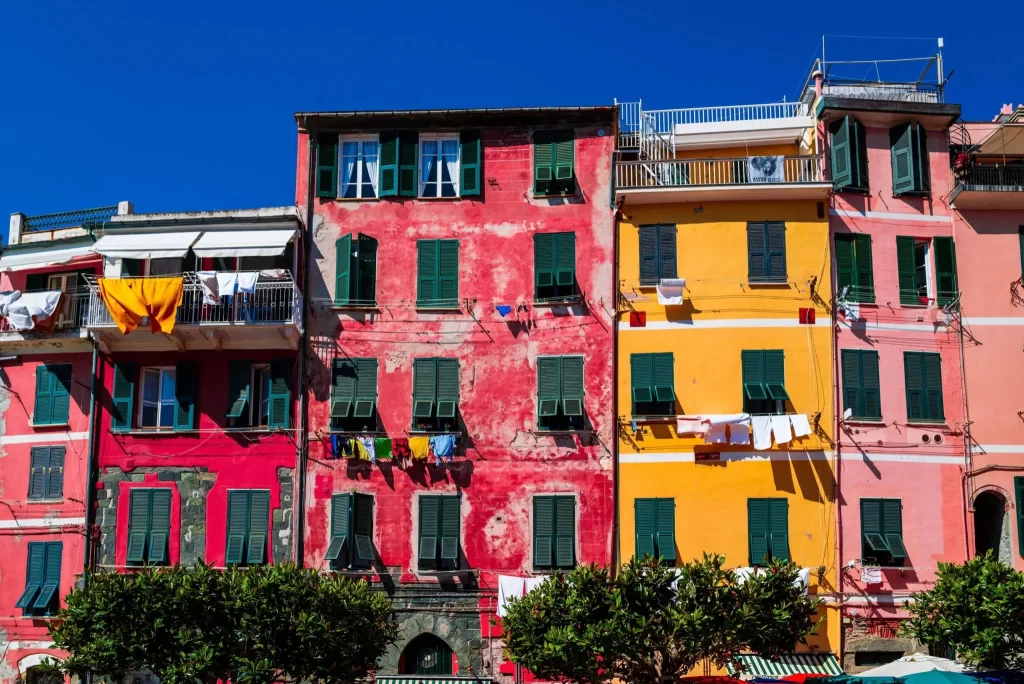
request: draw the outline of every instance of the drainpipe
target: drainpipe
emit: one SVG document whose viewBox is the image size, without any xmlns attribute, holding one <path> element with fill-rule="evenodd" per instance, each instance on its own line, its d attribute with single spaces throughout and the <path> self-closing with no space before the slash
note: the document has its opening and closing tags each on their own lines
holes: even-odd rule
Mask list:
<svg viewBox="0 0 1024 684">
<path fill-rule="evenodd" d="M 618 400 L 618 359 L 619 289 L 618 280 L 619 258 L 619 213 L 615 205 L 615 151 L 611 156 L 611 168 L 613 239 L 612 301 L 612 391 L 611 395 L 613 426 L 612 450 L 613 466 L 613 508 L 612 531 L 612 575 L 617 575 L 620 564 L 619 551 L 620 546 L 619 539 L 620 516 L 619 509 L 620 502 L 619 487 Z M 616 145 L 618 144 L 618 125 L 613 127 Z"/>
<path fill-rule="evenodd" d="M 90 521 L 93 516 L 92 508 L 93 482 L 93 466 L 95 454 L 95 426 L 98 416 L 96 397 L 96 378 L 98 362 L 98 349 L 97 342 L 93 338 L 90 383 L 89 409 L 90 413 L 84 499 L 85 539 L 83 545 L 83 566 L 82 585 L 84 590 L 87 584 L 87 572 L 90 566 L 92 539 Z"/>
<path fill-rule="evenodd" d="M 309 344 L 308 319 L 306 312 L 310 310 L 310 281 L 312 268 L 310 263 L 311 245 L 313 238 L 314 194 L 314 182 L 315 167 L 313 137 L 307 126 L 307 196 L 306 200 L 305 233 L 303 241 L 303 324 L 300 339 L 299 361 L 300 373 L 300 428 L 296 475 L 295 498 L 293 502 L 295 513 L 295 562 L 298 567 L 304 567 L 304 544 L 305 482 L 308 447 L 308 411 L 309 407 L 307 381 L 307 351 Z"/>
</svg>

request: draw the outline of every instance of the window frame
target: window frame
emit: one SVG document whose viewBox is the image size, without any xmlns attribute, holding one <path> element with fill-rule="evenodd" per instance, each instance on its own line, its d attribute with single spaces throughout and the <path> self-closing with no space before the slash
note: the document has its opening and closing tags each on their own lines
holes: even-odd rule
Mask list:
<svg viewBox="0 0 1024 684">
<path fill-rule="evenodd" d="M 903 351 L 907 420 L 908 424 L 927 425 L 941 425 L 946 423 L 943 390 L 942 367 L 942 355 L 938 352 L 910 351 Z M 921 385 L 920 389 L 922 408 L 926 416 L 919 418 L 910 416 L 910 394 L 911 390 L 908 381 L 908 370 L 907 365 L 908 357 L 920 357 Z M 927 387 L 927 378 L 928 373 L 925 364 L 929 358 L 936 359 L 938 364 L 938 385 L 937 390 Z M 937 393 L 938 416 L 934 415 L 932 403 L 928 398 L 929 389 Z"/>
<path fill-rule="evenodd" d="M 379 361 L 377 357 L 339 357 L 332 359 L 331 368 L 331 394 L 329 400 L 330 431 L 334 433 L 377 432 L 380 426 L 378 408 L 380 394 L 379 381 Z M 338 401 L 349 401 L 349 406 L 344 417 L 333 416 L 337 381 L 338 376 L 346 365 L 350 366 L 355 374 L 352 380 L 352 389 L 351 396 L 338 399 Z M 372 361 L 373 382 L 374 393 L 370 413 L 364 416 L 356 416 L 356 403 L 372 401 L 369 395 L 360 393 L 361 385 L 365 388 L 367 383 L 360 383 L 359 373 L 363 370 L 369 371 Z"/>
<path fill-rule="evenodd" d="M 176 366 L 141 366 L 139 370 L 139 404 L 136 417 L 138 428 L 142 430 L 161 430 L 174 431 L 174 416 L 176 409 L 176 399 L 172 398 L 170 403 L 171 423 L 168 427 L 160 424 L 163 411 L 163 404 L 164 372 L 170 372 L 173 376 L 176 388 Z M 146 372 L 153 371 L 158 373 L 157 396 L 156 402 L 145 400 Z M 155 403 L 157 409 L 156 418 L 156 424 L 151 426 L 144 424 L 143 419 L 146 406 L 151 406 Z"/>
<path fill-rule="evenodd" d="M 338 136 L 336 168 L 337 178 L 335 193 L 335 198 L 339 200 L 374 200 L 379 199 L 380 157 L 380 134 L 344 134 Z M 346 157 L 344 149 L 346 143 L 353 143 L 357 145 L 357 150 L 355 167 L 357 179 L 349 184 L 356 187 L 356 197 L 346 197 L 344 193 L 346 186 L 343 179 L 343 167 Z M 377 147 L 377 179 L 363 180 L 364 161 L 365 155 L 363 144 L 370 142 L 375 143 Z M 370 185 L 373 195 L 369 197 L 363 195 L 363 186 L 366 182 Z"/>
<path fill-rule="evenodd" d="M 765 221 L 748 221 L 746 225 L 747 241 L 747 284 L 755 286 L 776 285 L 788 285 L 788 236 L 787 223 L 783 221 L 763 220 Z M 773 229 L 780 229 L 782 233 L 781 265 L 782 273 L 777 275 L 772 271 L 771 264 L 772 260 L 771 255 L 780 251 L 771 249 Z M 757 252 L 761 252 L 762 265 L 764 269 L 764 275 L 758 278 L 750 268 L 755 261 L 755 256 Z M 763 244 L 757 245 L 751 231 L 754 226 L 759 226 L 763 232 Z"/>
<path fill-rule="evenodd" d="M 412 409 L 411 426 L 410 433 L 426 433 L 435 432 L 456 433 L 460 432 L 461 395 L 462 365 L 459 357 L 451 357 L 436 356 L 432 357 L 413 357 Z M 417 361 L 429 361 L 433 364 L 434 382 L 433 391 L 429 398 L 422 394 L 417 400 L 416 373 Z M 440 390 L 441 378 L 440 361 L 454 362 L 456 370 L 456 393 L 454 397 L 448 396 L 442 399 Z M 417 416 L 416 401 L 431 401 L 430 416 Z M 453 416 L 438 416 L 439 405 L 443 402 L 454 402 Z M 451 421 L 450 427 L 443 421 Z"/>
<path fill-rule="evenodd" d="M 890 497 L 860 497 L 859 502 L 860 516 L 861 560 L 876 563 L 883 567 L 904 567 L 909 554 L 906 549 L 906 544 L 903 538 L 902 509 L 902 499 Z M 887 548 L 888 553 L 869 550 L 868 532 L 864 532 L 864 502 L 877 502 L 879 508 L 880 530 L 877 534 L 881 536 L 888 547 L 890 543 L 888 539 L 889 535 L 898 535 L 904 551 L 901 558 L 892 554 L 891 548 Z M 887 532 L 888 525 L 886 523 L 885 502 L 899 502 L 900 509 L 899 532 Z"/>
<path fill-rule="evenodd" d="M 677 398 L 674 385 L 674 352 L 669 352 L 630 353 L 630 386 L 631 414 L 634 418 L 665 417 L 678 415 L 675 410 Z M 657 383 L 657 362 L 660 357 L 663 363 L 667 356 L 671 367 L 671 383 L 668 388 Z M 645 364 L 650 375 L 650 384 L 645 386 L 639 380 L 637 371 L 641 363 Z M 670 389 L 672 393 L 672 400 L 657 400 L 657 391 L 659 387 L 663 389 Z M 638 390 L 648 389 L 651 396 L 650 401 L 637 401 L 636 396 Z M 637 409 L 640 404 L 647 404 L 651 410 L 641 412 Z M 658 407 L 664 410 L 658 413 Z"/>
<path fill-rule="evenodd" d="M 60 578 L 62 567 L 63 541 L 42 541 L 38 542 L 27 542 L 25 587 L 14 607 L 21 608 L 25 617 L 52 617 L 59 608 L 60 598 Z M 39 567 L 38 577 L 33 578 L 32 565 L 33 553 L 36 549 L 43 555 Z M 43 606 L 38 605 L 44 596 L 48 597 Z"/>
<path fill-rule="evenodd" d="M 836 255 L 836 292 L 838 297 L 844 287 L 849 287 L 845 301 L 873 305 L 876 301 L 874 288 L 873 267 L 873 242 L 871 236 L 865 233 L 850 233 L 848 234 L 835 234 L 833 244 L 833 249 Z M 850 256 L 850 283 L 841 283 L 842 272 L 839 265 L 839 243 L 849 244 Z M 862 248 L 866 248 L 868 254 L 862 255 Z M 868 281 L 862 283 L 862 278 Z"/>
<path fill-rule="evenodd" d="M 842 392 L 843 412 L 851 407 L 852 413 L 849 419 L 844 419 L 854 422 L 882 422 L 880 371 L 880 360 L 878 351 L 871 349 L 840 349 L 840 376 L 842 383 Z M 875 359 L 875 376 L 874 381 L 877 394 L 876 401 L 878 408 L 877 414 L 873 415 L 858 412 L 861 405 L 867 406 L 867 401 L 865 385 L 864 359 L 865 355 L 873 355 Z M 854 359 L 852 362 L 856 364 L 858 382 L 856 387 L 848 387 L 846 383 L 846 358 Z M 847 406 L 848 392 L 853 390 L 857 391 L 856 407 Z"/>
<path fill-rule="evenodd" d="M 549 355 L 537 356 L 537 398 L 538 402 L 537 419 L 537 429 L 541 432 L 575 432 L 585 429 L 586 409 L 586 360 L 584 354 Z M 543 415 L 542 401 L 551 401 L 553 396 L 544 398 L 541 393 L 541 359 L 558 360 L 559 395 L 557 399 L 557 405 L 554 413 Z M 563 361 L 568 358 L 580 360 L 581 386 L 581 392 L 579 398 L 565 391 L 565 366 Z M 579 399 L 580 405 L 580 411 L 579 415 L 569 414 L 565 402 Z"/>
<path fill-rule="evenodd" d="M 417 498 L 417 513 L 415 543 L 417 572 L 452 572 L 460 569 L 462 560 L 461 546 L 463 521 L 462 510 L 462 494 L 420 494 Z M 423 547 L 422 540 L 431 536 L 423 534 L 423 503 L 424 499 L 437 499 L 437 523 L 434 550 L 434 556 L 426 559 L 422 554 Z M 444 535 L 444 502 L 446 500 L 455 500 L 457 504 L 458 530 L 455 539 L 455 558 L 443 558 L 443 537 L 452 535 Z"/>
<path fill-rule="evenodd" d="M 374 538 L 376 530 L 374 523 L 376 503 L 375 495 L 369 493 L 350 491 L 333 493 L 331 498 L 330 521 L 328 544 L 324 557 L 333 571 L 353 570 L 364 571 L 372 568 L 375 557 L 376 544 Z M 357 538 L 360 518 L 358 501 L 360 497 L 369 500 L 368 545 L 369 558 L 363 558 Z M 347 508 L 345 527 L 344 531 L 337 530 L 335 526 L 337 519 L 336 508 L 342 500 Z"/>
<path fill-rule="evenodd" d="M 226 499 L 225 534 L 225 547 L 224 566 L 234 565 L 240 567 L 249 567 L 255 565 L 264 565 L 272 563 L 272 556 L 266 556 L 266 545 L 271 542 L 271 536 L 273 529 L 273 515 L 271 491 L 267 489 L 253 488 L 255 489 L 228 488 Z M 238 562 L 232 562 L 228 559 L 231 540 L 231 499 L 233 493 L 244 493 L 246 497 L 245 532 Z M 249 561 L 252 554 L 252 544 L 254 533 L 252 527 L 252 501 L 254 493 L 266 493 L 267 499 L 267 515 L 266 526 L 263 532 L 255 532 L 256 536 L 263 535 L 263 543 L 261 549 L 263 556 L 263 561 Z"/>
<path fill-rule="evenodd" d="M 741 354 L 741 384 L 742 412 L 754 415 L 781 415 L 786 414 L 786 403 L 792 401 L 785 386 L 785 349 L 742 349 Z M 743 376 L 743 365 L 744 354 L 760 354 L 759 367 L 759 374 L 760 380 L 756 383 L 746 381 Z M 767 352 L 779 353 L 782 357 L 782 383 L 776 383 L 768 379 Z M 753 389 L 746 386 L 755 384 L 760 385 L 763 398 L 750 396 Z M 770 387 L 780 384 L 784 397 L 780 398 L 774 397 Z M 756 408 L 772 409 L 774 405 L 774 410 L 764 411 L 755 411 Z M 763 404 L 749 406 L 748 402 L 763 402 Z"/>
<path fill-rule="evenodd" d="M 418 140 L 417 169 L 417 199 L 435 199 L 450 200 L 459 199 L 461 190 L 461 136 L 459 132 L 420 132 Z M 441 166 L 444 162 L 443 145 L 445 141 L 455 143 L 457 167 L 451 183 L 454 194 L 450 196 L 444 195 L 442 191 L 445 184 L 441 179 Z M 437 151 L 433 158 L 438 170 L 436 175 L 437 180 L 433 182 L 436 186 L 436 195 L 425 195 L 425 186 L 432 181 L 426 180 L 423 165 L 427 157 L 424 153 L 424 142 L 437 142 Z"/>
<path fill-rule="evenodd" d="M 62 501 L 64 497 L 64 474 L 66 462 L 67 447 L 63 445 L 40 445 L 30 447 L 29 478 L 27 500 L 34 502 Z M 55 496 L 51 491 L 51 479 L 54 475 L 55 468 L 60 473 L 56 485 L 60 491 Z M 33 462 L 37 453 L 45 449 L 45 465 L 36 466 Z M 55 452 L 60 457 L 58 466 L 53 465 Z M 37 482 L 40 494 L 35 496 Z"/>
<path fill-rule="evenodd" d="M 576 231 L 559 231 L 557 232 L 541 232 L 533 234 L 534 258 L 534 303 L 545 304 L 576 301 L 580 298 L 577 278 L 576 243 Z M 540 256 L 544 242 L 548 242 L 551 252 L 551 261 L 550 268 L 540 268 Z M 571 260 L 572 264 L 571 268 L 564 268 L 566 260 L 560 253 L 560 248 L 568 248 L 569 238 L 564 236 L 571 236 L 572 249 Z M 542 285 L 541 281 L 544 274 L 550 275 L 551 283 Z M 559 282 L 563 275 L 568 275 L 570 283 Z M 549 296 L 541 296 L 543 290 L 551 291 Z"/>
<path fill-rule="evenodd" d="M 575 493 L 535 493 L 531 498 L 531 552 L 534 571 L 549 570 L 569 570 L 577 566 L 577 553 L 579 518 L 579 501 Z M 539 562 L 538 553 L 538 499 L 551 499 L 551 527 L 550 544 L 551 562 L 546 564 Z M 571 534 L 560 533 L 559 522 L 559 501 L 563 504 L 570 501 L 573 513 L 573 520 Z M 558 563 L 558 537 L 571 537 L 572 543 L 572 559 L 570 563 Z"/>
<path fill-rule="evenodd" d="M 639 497 L 634 499 L 634 557 L 639 558 L 641 536 L 651 536 L 650 543 L 654 557 L 659 559 L 662 563 L 674 567 L 678 561 L 678 556 L 676 552 L 675 497 Z M 650 535 L 641 535 L 638 508 L 640 503 L 652 506 L 652 529 Z M 670 521 L 671 532 L 666 531 L 666 527 L 661 524 L 664 504 L 670 503 L 672 510 Z M 671 556 L 666 556 L 662 551 L 662 547 L 666 542 L 671 544 Z M 661 538 L 671 534 L 671 540 Z"/>
<path fill-rule="evenodd" d="M 170 565 L 170 535 L 173 519 L 173 494 L 172 487 L 143 486 L 128 489 L 128 535 L 125 541 L 126 547 L 126 564 L 135 567 L 145 565 Z M 168 505 L 166 529 L 155 529 L 153 523 L 155 504 L 155 492 L 166 494 Z M 133 522 L 134 500 L 137 493 L 146 495 L 146 525 L 144 530 L 133 530 Z M 141 559 L 131 559 L 132 537 L 136 534 L 143 535 L 144 539 Z M 162 558 L 154 558 L 153 543 L 154 535 L 164 534 Z"/>
</svg>

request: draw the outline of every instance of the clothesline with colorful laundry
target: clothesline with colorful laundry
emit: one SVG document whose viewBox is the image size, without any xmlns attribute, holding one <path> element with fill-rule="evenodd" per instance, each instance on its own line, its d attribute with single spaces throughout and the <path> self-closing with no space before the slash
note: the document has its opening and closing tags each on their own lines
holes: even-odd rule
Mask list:
<svg viewBox="0 0 1024 684">
<path fill-rule="evenodd" d="M 232 297 L 238 293 L 249 294 L 254 294 L 260 273 L 256 271 L 197 271 L 196 275 L 203 293 L 204 304 L 213 305 L 219 305 L 221 297 Z"/>
<path fill-rule="evenodd" d="M 391 460 L 397 458 L 425 461 L 433 456 L 435 465 L 441 465 L 443 459 L 449 463 L 454 462 L 454 457 L 457 435 L 453 433 L 442 433 L 425 436 L 417 436 L 406 438 L 391 438 L 350 435 L 331 433 L 328 460 L 345 458 L 375 463 L 379 460 Z"/>
</svg>

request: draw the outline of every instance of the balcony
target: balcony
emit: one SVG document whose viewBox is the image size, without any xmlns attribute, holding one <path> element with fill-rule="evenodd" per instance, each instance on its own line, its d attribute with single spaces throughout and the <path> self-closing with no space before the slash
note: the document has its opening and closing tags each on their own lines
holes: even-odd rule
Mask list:
<svg viewBox="0 0 1024 684">
<path fill-rule="evenodd" d="M 203 292 L 195 273 L 185 273 L 183 299 L 177 311 L 175 327 L 171 334 L 152 333 L 146 321 L 137 329 L 124 336 L 117 328 L 96 287 L 90 291 L 86 326 L 97 338 L 101 346 L 113 351 L 180 351 L 198 349 L 297 349 L 302 328 L 302 294 L 288 272 L 282 278 L 259 278 L 254 293 L 220 297 L 219 304 L 213 305 L 204 303 Z"/>
<path fill-rule="evenodd" d="M 950 195 L 950 204 L 957 209 L 1024 209 L 1024 162 L 1016 164 L 1005 165 L 995 164 L 977 164 L 955 172 L 955 186 Z"/>
<path fill-rule="evenodd" d="M 56 321 L 51 329 L 44 330 L 16 331 L 5 317 L 0 317 L 0 341 L 6 349 L 16 350 L 20 354 L 30 350 L 41 351 L 85 351 L 91 346 L 86 328 L 89 312 L 90 293 L 87 291 L 65 292 L 62 298 Z"/>
<path fill-rule="evenodd" d="M 723 200 L 758 200 L 825 199 L 831 189 L 831 183 L 826 180 L 821 169 L 821 158 L 818 154 L 780 157 L 754 157 L 703 159 L 670 159 L 651 161 L 617 161 L 615 168 L 616 195 L 625 197 L 630 204 L 644 204 L 674 202 L 693 202 Z M 767 161 L 771 168 L 758 167 L 758 159 Z"/>
</svg>

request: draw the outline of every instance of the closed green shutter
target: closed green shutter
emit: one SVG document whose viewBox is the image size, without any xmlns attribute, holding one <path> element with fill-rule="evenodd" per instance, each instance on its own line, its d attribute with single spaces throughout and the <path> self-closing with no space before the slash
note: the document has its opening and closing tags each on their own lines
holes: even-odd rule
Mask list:
<svg viewBox="0 0 1024 684">
<path fill-rule="evenodd" d="M 883 554 L 889 552 L 883 536 L 882 517 L 882 499 L 861 499 L 860 504 L 861 514 L 862 558 L 872 558 L 879 554 Z"/>
<path fill-rule="evenodd" d="M 905 124 L 890 130 L 890 137 L 893 183 L 893 194 L 898 195 L 914 191 L 918 189 L 916 184 L 911 135 L 911 128 L 909 124 Z"/>
<path fill-rule="evenodd" d="M 438 256 L 438 271 L 437 306 L 448 308 L 458 307 L 459 254 L 459 240 L 439 240 Z"/>
<path fill-rule="evenodd" d="M 786 283 L 787 275 L 785 223 L 769 223 L 765 225 L 766 237 L 766 280 L 775 283 Z"/>
<path fill-rule="evenodd" d="M 168 544 L 171 522 L 171 492 L 169 488 L 151 489 L 151 505 L 148 561 L 152 563 L 163 563 L 168 561 Z"/>
<path fill-rule="evenodd" d="M 575 257 L 576 243 L 576 236 L 574 232 L 555 233 L 556 254 L 555 252 L 556 284 L 561 288 L 567 288 L 575 285 L 576 271 L 576 261 Z"/>
<path fill-rule="evenodd" d="M 770 554 L 769 543 L 769 499 L 748 499 L 748 544 L 750 566 L 765 565 Z"/>
<path fill-rule="evenodd" d="M 636 404 L 653 402 L 654 398 L 654 383 L 653 354 L 631 354 L 630 360 L 631 382 L 632 400 L 634 404 L 634 415 L 636 412 Z"/>
<path fill-rule="evenodd" d="M 438 240 L 417 240 L 417 307 L 431 307 L 436 306 L 438 281 Z"/>
<path fill-rule="evenodd" d="M 582 356 L 562 356 L 561 361 L 561 389 L 563 414 L 567 416 L 583 416 L 584 387 L 584 360 Z"/>
<path fill-rule="evenodd" d="M 291 410 L 290 387 L 292 363 L 290 359 L 277 359 L 270 362 L 271 383 L 269 397 L 269 419 L 268 428 L 273 429 L 288 429 Z"/>
<path fill-rule="evenodd" d="M 554 173 L 556 184 L 556 192 L 570 194 L 575 191 L 574 174 L 574 135 L 572 131 L 562 131 L 554 143 L 555 163 Z"/>
<path fill-rule="evenodd" d="M 52 403 L 50 411 L 51 423 L 58 425 L 69 423 L 70 393 L 72 368 L 71 364 L 59 364 L 50 366 L 52 385 Z"/>
<path fill-rule="evenodd" d="M 850 130 L 850 117 L 844 117 L 830 125 L 830 137 L 831 169 L 834 190 L 839 191 L 852 185 L 852 168 Z"/>
<path fill-rule="evenodd" d="M 460 165 L 461 173 L 460 196 L 464 197 L 471 196 L 479 196 L 481 192 L 481 177 L 482 155 L 480 135 L 478 131 L 463 131 L 460 136 Z"/>
<path fill-rule="evenodd" d="M 555 496 L 534 496 L 533 501 L 533 531 L 534 565 L 538 568 L 550 568 L 554 562 L 555 510 Z"/>
<path fill-rule="evenodd" d="M 537 361 L 538 411 L 538 417 L 548 417 L 557 415 L 561 399 L 561 389 L 560 385 L 561 371 L 561 357 L 539 357 Z"/>
<path fill-rule="evenodd" d="M 194 429 L 194 406 L 196 395 L 197 371 L 197 364 L 193 361 L 186 361 L 177 363 L 175 373 L 175 398 L 174 431 L 190 431 Z"/>
<path fill-rule="evenodd" d="M 413 366 L 413 419 L 427 419 L 433 417 L 434 406 L 437 399 L 437 371 L 436 358 L 415 358 Z"/>
<path fill-rule="evenodd" d="M 554 148 L 544 131 L 537 131 L 534 135 L 534 194 L 539 195 L 552 194 L 554 179 Z"/>
<path fill-rule="evenodd" d="M 770 551 L 772 558 L 784 562 L 790 562 L 788 532 L 788 500 L 779 498 L 768 499 L 769 523 Z"/>
<path fill-rule="evenodd" d="M 764 374 L 764 380 L 769 398 L 776 401 L 785 401 L 790 398 L 785 388 L 784 350 L 765 350 L 763 354 Z"/>
<path fill-rule="evenodd" d="M 418 164 L 418 133 L 414 131 L 401 131 L 399 135 L 398 188 L 399 196 L 414 197 L 418 196 L 417 168 Z"/>
<path fill-rule="evenodd" d="M 539 195 L 571 194 L 575 191 L 574 154 L 574 135 L 572 130 L 561 130 L 557 131 L 535 131 L 534 136 L 534 194 Z"/>
<path fill-rule="evenodd" d="M 352 266 L 356 272 L 350 273 L 350 303 L 360 306 L 376 306 L 376 280 L 378 241 L 371 237 L 358 233 L 355 245 L 357 252 L 353 255 Z"/>
<path fill-rule="evenodd" d="M 127 552 L 127 563 L 143 563 L 146 559 L 146 547 L 149 536 L 151 511 L 150 506 L 150 489 L 136 488 L 131 490 L 129 515 L 129 530 Z"/>
<path fill-rule="evenodd" d="M 437 561 L 438 542 L 440 518 L 440 496 L 419 496 L 419 546 L 418 551 L 420 569 L 433 567 Z"/>
<path fill-rule="evenodd" d="M 372 416 L 376 406 L 378 392 L 377 383 L 378 364 L 376 358 L 360 358 L 355 360 L 356 375 L 355 386 L 355 401 L 353 415 L 357 418 L 368 418 Z"/>
<path fill-rule="evenodd" d="M 675 540 L 675 503 L 673 498 L 660 498 L 655 500 L 656 504 L 656 518 L 655 529 L 657 548 L 657 552 L 661 559 L 673 565 L 676 561 Z"/>
<path fill-rule="evenodd" d="M 32 607 L 37 614 L 50 615 L 55 612 L 55 599 L 58 595 L 61 576 L 62 552 L 62 542 L 45 542 L 45 565 L 42 576 L 42 585 L 38 597 Z"/>
<path fill-rule="evenodd" d="M 842 350 L 842 366 L 844 409 L 852 410 L 852 417 L 859 418 L 880 419 L 880 388 L 878 372 L 878 352 L 864 350 Z"/>
<path fill-rule="evenodd" d="M 881 419 L 879 365 L 879 357 L 877 352 L 864 350 L 859 353 L 861 381 L 861 389 L 863 396 L 863 417 Z"/>
<path fill-rule="evenodd" d="M 350 276 L 352 256 L 352 237 L 349 233 L 337 239 L 335 243 L 335 252 L 336 264 L 334 305 L 341 306 L 349 303 L 351 298 L 351 285 Z"/>
<path fill-rule="evenodd" d="M 748 282 L 755 283 L 764 282 L 768 279 L 766 243 L 766 227 L 764 223 L 748 223 L 747 228 L 748 258 Z"/>
<path fill-rule="evenodd" d="M 555 510 L 554 516 L 555 522 L 555 560 L 554 565 L 562 569 L 570 569 L 575 566 L 575 534 L 576 504 L 574 496 L 554 496 Z"/>
<path fill-rule="evenodd" d="M 338 177 L 338 134 L 324 134 L 317 137 L 317 146 L 316 195 L 323 198 L 333 198 L 337 197 Z"/>
<path fill-rule="evenodd" d="M 325 554 L 325 560 L 332 561 L 338 561 L 338 566 L 345 567 L 349 565 L 347 556 L 343 557 L 342 553 L 346 550 L 350 528 L 351 502 L 351 494 L 336 494 L 332 496 L 330 540 L 328 548 Z"/>
<path fill-rule="evenodd" d="M 46 475 L 45 498 L 50 499 L 60 499 L 63 495 L 64 467 L 66 451 L 66 447 L 62 446 L 53 446 L 48 448 L 48 454 L 49 456 Z"/>
<path fill-rule="evenodd" d="M 951 304 L 957 300 L 957 285 L 955 251 L 955 246 L 951 237 L 934 237 L 933 242 L 935 250 L 936 280 L 936 289 L 937 301 L 940 306 L 945 306 Z"/>
<path fill-rule="evenodd" d="M 1024 558 L 1024 477 L 1018 476 L 1014 478 L 1014 484 L 1016 509 L 1018 542 L 1018 551 L 1020 556 Z"/>
<path fill-rule="evenodd" d="M 368 567 L 369 563 L 374 559 L 372 539 L 373 531 L 373 496 L 365 494 L 355 494 L 353 504 L 354 521 L 353 528 L 353 534 L 355 542 L 355 558 L 353 564 L 362 567 Z"/>
<path fill-rule="evenodd" d="M 48 425 L 54 423 L 52 416 L 53 392 L 53 376 L 49 366 L 41 364 L 36 367 L 36 383 L 34 409 L 32 422 L 36 425 Z"/>
<path fill-rule="evenodd" d="M 456 496 L 442 496 L 441 500 L 440 559 L 445 560 L 458 561 L 459 542 L 461 522 L 460 517 L 460 498 Z"/>
<path fill-rule="evenodd" d="M 261 564 L 265 562 L 269 523 L 270 509 L 270 495 L 268 491 L 255 490 L 249 492 L 249 519 L 246 563 L 250 565 Z"/>
<path fill-rule="evenodd" d="M 635 528 L 635 557 L 640 558 L 647 556 L 656 557 L 655 541 L 657 533 L 656 525 L 657 513 L 657 499 L 634 499 Z"/>
<path fill-rule="evenodd" d="M 918 295 L 914 251 L 914 238 L 906 236 L 896 236 L 899 293 L 901 304 L 917 305 L 921 303 Z"/>
<path fill-rule="evenodd" d="M 870 234 L 857 234 L 855 238 L 855 258 L 857 301 L 865 303 L 875 303 L 873 276 L 873 263 Z"/>
<path fill-rule="evenodd" d="M 249 533 L 249 497 L 247 491 L 228 491 L 228 507 L 227 534 L 225 560 L 226 565 L 243 563 L 245 546 Z"/>
<path fill-rule="evenodd" d="M 115 364 L 112 392 L 111 432 L 126 432 L 130 430 L 132 425 L 134 390 L 135 368 L 133 364 Z"/>
<path fill-rule="evenodd" d="M 331 404 L 330 414 L 331 418 L 347 418 L 355 401 L 356 386 L 358 373 L 355 360 L 345 359 L 335 359 L 333 364 L 332 373 Z"/>
<path fill-rule="evenodd" d="M 50 451 L 49 447 L 32 447 L 30 453 L 30 478 L 28 494 L 28 499 L 41 499 L 46 498 L 47 484 L 47 479 L 49 468 L 49 457 Z"/>
<path fill-rule="evenodd" d="M 842 350 L 841 355 L 842 388 L 843 404 L 844 411 L 847 410 L 851 411 L 852 417 L 863 417 L 863 391 L 861 384 L 860 352 L 853 350 Z"/>
<path fill-rule="evenodd" d="M 674 360 L 672 352 L 652 354 L 653 370 L 653 389 L 654 400 L 658 402 L 674 402 Z"/>
<path fill-rule="evenodd" d="M 905 386 L 907 401 L 907 409 L 908 421 L 925 420 L 927 416 L 926 400 L 923 383 L 923 364 L 922 355 L 918 353 L 904 352 Z"/>
<path fill-rule="evenodd" d="M 437 404 L 436 417 L 441 418 L 455 418 L 457 412 L 459 400 L 459 359 L 439 358 L 436 360 L 437 378 Z"/>
<path fill-rule="evenodd" d="M 924 353 L 922 362 L 924 377 L 924 386 L 927 408 L 927 419 L 934 421 L 940 421 L 944 419 L 941 372 L 941 355 L 936 353 Z"/>
<path fill-rule="evenodd" d="M 226 414 L 227 418 L 242 418 L 251 396 L 251 366 L 250 362 L 231 360 L 228 366 L 228 408 Z"/>
<path fill-rule="evenodd" d="M 541 299 L 540 288 L 549 288 L 555 285 L 555 234 L 551 233 L 534 235 L 535 284 L 535 299 Z"/>
<path fill-rule="evenodd" d="M 837 295 L 842 295 L 844 288 L 847 288 L 846 299 L 852 301 L 860 301 L 857 297 L 858 291 L 855 267 L 854 246 L 854 236 L 845 236 L 836 235 L 834 243 L 836 269 Z"/>
<path fill-rule="evenodd" d="M 40 591 L 45 577 L 46 559 L 46 543 L 29 542 L 27 550 L 26 582 L 24 591 L 14 606 L 30 614 L 33 603 Z"/>
<path fill-rule="evenodd" d="M 672 225 L 662 225 L 658 226 L 658 253 L 659 279 L 672 279 L 677 277 L 676 234 L 676 227 L 673 223 Z"/>
<path fill-rule="evenodd" d="M 658 251 L 660 226 L 640 226 L 639 231 L 640 285 L 657 285 L 660 279 Z"/>
<path fill-rule="evenodd" d="M 399 158 L 399 151 L 398 134 L 394 132 L 380 133 L 379 158 L 379 197 L 398 196 Z"/>
</svg>

